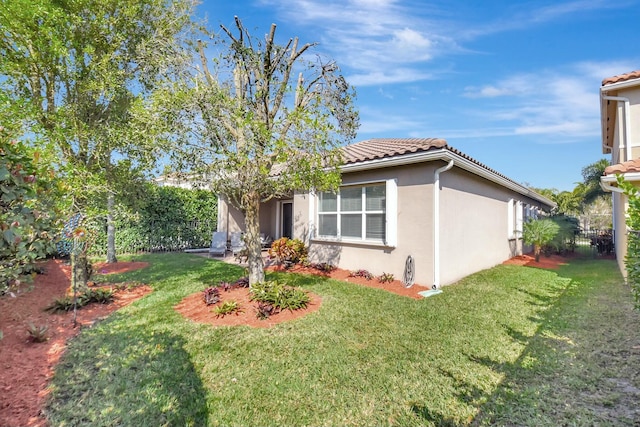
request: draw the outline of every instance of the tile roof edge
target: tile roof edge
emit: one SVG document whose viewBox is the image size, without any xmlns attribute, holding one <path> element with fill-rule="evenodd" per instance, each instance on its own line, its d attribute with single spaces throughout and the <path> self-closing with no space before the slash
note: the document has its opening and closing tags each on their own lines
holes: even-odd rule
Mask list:
<svg viewBox="0 0 640 427">
<path fill-rule="evenodd" d="M 535 196 L 530 196 L 541 201 L 540 199 L 544 199 L 544 203 L 550 206 L 556 206 L 555 202 L 538 193 L 524 185 L 519 183 L 514 180 L 459 150 L 451 146 L 443 139 L 437 139 L 445 142 L 445 144 L 441 147 L 430 147 L 424 150 L 420 150 L 398 154 L 392 156 L 388 156 L 370 159 L 360 160 L 344 164 L 356 166 L 355 165 L 378 160 L 389 160 L 421 152 L 438 151 L 436 150 L 447 151 L 456 155 L 480 168 L 525 190 L 528 192 L 535 194 Z M 386 138 L 377 138 L 380 140 L 384 140 Z M 382 164 L 377 167 L 384 167 Z"/>
<path fill-rule="evenodd" d="M 606 86 L 633 80 L 640 79 L 640 70 L 635 70 L 630 72 L 610 77 L 604 78 L 602 81 L 602 87 Z"/>
</svg>

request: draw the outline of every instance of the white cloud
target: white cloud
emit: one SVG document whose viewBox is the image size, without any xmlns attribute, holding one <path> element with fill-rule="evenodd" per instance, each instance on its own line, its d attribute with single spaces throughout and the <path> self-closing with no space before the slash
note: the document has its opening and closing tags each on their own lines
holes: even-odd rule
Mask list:
<svg viewBox="0 0 640 427">
<path fill-rule="evenodd" d="M 619 3 L 606 0 L 580 0 L 564 3 L 555 3 L 549 6 L 545 6 L 533 11 L 530 15 L 529 22 L 547 22 L 566 17 L 571 17 L 578 13 L 582 12 L 612 8 L 617 8 L 621 6 Z"/>
<path fill-rule="evenodd" d="M 258 0 L 264 5 L 277 10 L 281 16 L 310 32 L 318 31 L 321 48 L 338 62 L 357 86 L 376 85 L 420 81 L 434 77 L 434 71 L 428 73 L 421 71 L 428 67 L 433 69 L 435 63 L 445 55 L 472 53 L 460 44 L 486 35 L 529 28 L 543 23 L 573 18 L 579 12 L 628 7 L 629 0 L 623 0 L 613 3 L 602 0 L 578 0 L 539 6 L 539 3 L 516 3 L 503 8 L 504 16 L 498 16 L 490 22 L 480 21 L 473 14 L 474 6 L 467 7 L 464 14 L 455 15 L 437 3 L 428 1 L 412 2 L 392 0 Z M 470 90 L 467 97 L 492 97 L 508 95 L 511 88 L 503 84 Z"/>
<path fill-rule="evenodd" d="M 412 82 L 419 80 L 427 80 L 433 78 L 431 74 L 424 72 L 420 70 L 407 68 L 387 69 L 376 67 L 377 68 L 366 73 L 349 75 L 347 78 L 350 84 L 354 85 L 356 88 L 361 86 L 378 85 Z"/>
<path fill-rule="evenodd" d="M 569 136 L 575 138 L 596 136 L 600 130 L 598 93 L 599 81 L 583 64 L 577 64 L 566 69 L 549 70 L 536 74 L 522 74 L 511 76 L 479 88 L 466 88 L 462 96 L 479 100 L 481 107 L 474 113 L 485 122 L 509 124 L 512 135 L 545 135 L 550 137 Z M 500 101 L 498 105 L 494 103 L 489 109 L 481 98 L 494 98 Z"/>
<path fill-rule="evenodd" d="M 454 40 L 443 32 L 442 26 L 423 18 L 430 7 L 424 3 L 413 9 L 396 0 L 330 0 L 321 2 L 309 0 L 265 0 L 264 3 L 278 7 L 281 13 L 288 19 L 294 20 L 299 25 L 318 28 L 321 34 L 320 47 L 326 50 L 345 69 L 349 70 L 349 82 L 357 86 L 419 81 L 431 78 L 431 74 L 420 70 L 426 62 L 431 61 L 443 52 L 458 49 Z M 433 32 L 433 28 L 439 28 L 440 32 Z"/>
</svg>

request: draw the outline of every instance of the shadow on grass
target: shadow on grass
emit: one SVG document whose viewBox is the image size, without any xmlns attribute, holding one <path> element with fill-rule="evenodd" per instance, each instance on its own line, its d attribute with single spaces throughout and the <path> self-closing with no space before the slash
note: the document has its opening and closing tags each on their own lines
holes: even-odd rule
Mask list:
<svg viewBox="0 0 640 427">
<path fill-rule="evenodd" d="M 502 363 L 485 356 L 466 355 L 471 362 L 480 364 L 503 375 L 501 383 L 490 395 L 486 395 L 478 413 L 471 422 L 472 426 L 491 425 L 591 425 L 611 422 L 616 425 L 627 425 L 628 419 L 621 417 L 610 418 L 610 414 L 599 413 L 594 404 L 586 402 L 591 398 L 598 399 L 589 391 L 589 377 L 598 376 L 593 372 L 589 373 L 586 365 L 580 366 L 580 352 L 591 352 L 588 335 L 601 334 L 598 330 L 582 330 L 583 326 L 575 322 L 576 316 L 588 317 L 590 308 L 589 300 L 606 287 L 598 277 L 604 271 L 610 272 L 608 286 L 615 282 L 615 267 L 610 261 L 584 258 L 570 259 L 568 264 L 557 271 L 559 279 L 571 281 L 560 294 L 552 298 L 521 289 L 517 290 L 530 296 L 530 304 L 550 307 L 533 318 L 539 325 L 533 336 L 527 336 L 506 325 L 502 325 L 514 342 L 527 345 L 514 362 Z M 570 337 L 582 337 L 582 342 L 573 342 Z"/>
<path fill-rule="evenodd" d="M 445 417 L 440 414 L 430 410 L 426 407 L 422 405 L 412 404 L 411 407 L 411 411 L 420 419 L 431 423 L 435 426 L 442 427 L 456 427 L 460 425 L 452 418 Z"/>
<path fill-rule="evenodd" d="M 188 354 L 184 349 L 185 339 L 172 333 L 150 331 L 143 327 L 130 327 L 121 321 L 105 332 L 114 322 L 108 321 L 92 330 L 87 330 L 71 343 L 56 371 L 52 384 L 52 392 L 47 403 L 46 414 L 51 425 L 76 425 L 109 426 L 117 425 L 146 426 L 173 425 L 196 426 L 207 425 L 206 392 Z"/>
<path fill-rule="evenodd" d="M 540 284 L 540 288 L 524 289 L 518 286 L 513 289 L 526 295 L 526 302 L 537 309 L 527 319 L 538 325 L 534 331 L 525 332 L 505 319 L 501 326 L 512 344 L 523 349 L 513 359 L 505 360 L 488 353 L 467 352 L 465 356 L 469 363 L 485 367 L 495 376 L 502 378 L 496 386 L 486 388 L 478 385 L 474 377 L 453 370 L 439 369 L 437 373 L 449 378 L 455 402 L 476 408 L 476 414 L 469 418 L 462 419 L 449 416 L 448 409 L 422 402 L 410 404 L 411 412 L 426 425 L 449 426 L 520 425 L 524 426 L 555 425 L 633 425 L 633 395 L 628 398 L 620 397 L 621 389 L 610 385 L 610 376 L 619 377 L 634 367 L 613 375 L 610 371 L 611 363 L 595 359 L 593 350 L 601 347 L 600 336 L 613 335 L 598 327 L 598 320 L 583 321 L 607 313 L 607 309 L 596 309 L 603 295 L 616 294 L 611 287 L 621 284 L 616 281 L 617 268 L 615 263 L 604 259 L 569 259 L 569 264 L 553 272 L 558 278 Z M 550 285 L 555 286 L 558 292 L 544 293 L 543 288 Z M 616 298 L 609 302 L 616 307 Z M 608 323 L 605 317 L 601 324 Z"/>
<path fill-rule="evenodd" d="M 267 280 L 274 280 L 285 283 L 290 286 L 297 287 L 303 286 L 307 286 L 311 283 L 323 283 L 331 279 L 327 276 L 310 274 L 305 274 L 290 272 L 267 272 Z"/>
</svg>

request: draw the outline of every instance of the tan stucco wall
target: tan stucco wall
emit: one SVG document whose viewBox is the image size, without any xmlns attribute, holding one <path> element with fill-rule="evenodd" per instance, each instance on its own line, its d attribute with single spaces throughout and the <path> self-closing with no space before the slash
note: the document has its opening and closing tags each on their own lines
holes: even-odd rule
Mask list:
<svg viewBox="0 0 640 427">
<path fill-rule="evenodd" d="M 631 117 L 630 124 L 630 133 L 631 145 L 633 148 L 633 158 L 637 158 L 640 157 L 640 87 L 633 88 L 634 89 L 622 92 L 621 95 L 630 99 L 630 113 Z"/>
<path fill-rule="evenodd" d="M 276 231 L 276 216 L 277 200 L 272 200 L 262 204 L 260 208 L 260 228 L 261 232 L 274 238 Z"/>
<path fill-rule="evenodd" d="M 407 257 L 411 255 L 415 261 L 416 283 L 430 285 L 430 277 L 432 270 L 432 228 L 431 205 L 429 196 L 433 174 L 433 166 L 418 165 L 347 174 L 343 175 L 343 184 L 351 184 L 367 182 L 383 182 L 387 179 L 397 178 L 398 202 L 398 225 L 397 248 L 373 245 L 349 243 L 337 244 L 313 239 L 310 245 L 310 257 L 312 261 L 321 261 L 334 263 L 342 268 L 352 270 L 363 268 L 376 275 L 391 273 L 398 279 L 402 278 Z"/>
<path fill-rule="evenodd" d="M 626 144 L 631 146 L 631 155 L 629 159 L 626 153 L 626 148 L 620 147 L 621 141 L 621 136 L 625 134 L 621 128 L 624 123 L 623 117 L 624 110 L 620 102 L 617 103 L 616 117 L 614 133 L 614 150 L 612 150 L 612 164 L 620 163 L 631 159 L 640 158 L 640 87 L 636 87 L 624 89 L 609 94 L 628 98 L 630 105 L 630 126 L 628 138 Z M 627 233 L 626 222 L 627 198 L 623 194 L 612 192 L 613 206 L 614 240 L 616 257 L 619 268 L 624 277 L 626 278 L 626 272 L 624 261 L 627 251 Z"/>
<path fill-rule="evenodd" d="M 218 222 L 217 231 L 225 231 L 229 233 L 232 232 L 243 231 L 245 227 L 244 218 L 243 214 L 238 210 L 232 206 L 223 198 L 219 196 L 218 203 Z"/>
<path fill-rule="evenodd" d="M 309 198 L 312 197 L 308 194 L 301 194 L 299 193 L 294 195 L 293 202 L 293 237 L 305 241 L 308 245 L 309 227 Z"/>
<path fill-rule="evenodd" d="M 634 87 L 610 93 L 611 94 L 629 99 L 630 109 L 630 116 L 629 135 L 625 136 L 623 128 L 625 114 L 622 102 L 617 102 L 615 124 L 613 141 L 614 147 L 612 151 L 612 163 L 615 164 L 634 159 L 640 157 L 640 120 L 636 119 L 640 116 L 640 87 Z M 627 148 L 619 146 L 623 135 L 628 138 L 626 143 L 631 147 L 631 155 L 627 157 Z"/>
<path fill-rule="evenodd" d="M 376 275 L 389 273 L 402 280 L 407 256 L 412 255 L 415 265 L 415 283 L 430 287 L 434 281 L 434 243 L 433 182 L 435 169 L 444 166 L 445 162 L 438 161 L 425 163 L 343 174 L 343 185 L 379 182 L 395 178 L 397 185 L 397 244 L 393 247 L 375 244 L 334 242 L 315 238 L 310 240 L 310 207 L 313 206 L 312 223 L 316 222 L 317 201 L 313 195 L 298 193 L 293 198 L 293 236 L 305 241 L 309 246 L 310 262 L 329 262 L 342 268 L 352 270 L 363 268 Z M 539 203 L 461 169 L 456 167 L 440 175 L 440 285 L 450 284 L 472 273 L 494 266 L 513 256 L 521 253 L 522 245 L 521 240 L 510 240 L 508 234 L 508 204 L 510 197 L 535 206 Z M 273 200 L 261 206 L 261 231 L 277 237 L 277 211 L 280 207 L 279 201 Z M 243 230 L 244 223 L 241 213 L 231 207 L 228 211 L 229 231 Z M 227 209 L 225 204 L 219 208 L 222 213 Z"/>
<path fill-rule="evenodd" d="M 223 198 L 219 198 L 218 209 L 218 231 L 224 231 L 231 232 L 244 231 L 245 227 L 244 216 L 240 211 L 227 203 Z M 259 215 L 261 232 L 275 237 L 276 227 L 276 212 L 277 200 L 272 200 L 261 205 Z"/>
<path fill-rule="evenodd" d="M 516 255 L 522 254 L 523 245 L 521 239 L 510 239 L 508 229 L 508 203 L 511 198 L 527 204 L 540 205 L 533 200 L 461 169 L 454 168 L 441 175 L 441 195 L 440 203 L 441 239 L 440 246 L 441 268 L 440 278 L 443 285 L 452 283 L 474 272 L 494 266 Z"/>
<path fill-rule="evenodd" d="M 441 174 L 440 213 L 441 224 L 440 233 L 440 285 L 446 285 L 477 271 L 494 266 L 521 252 L 522 246 L 521 241 L 508 240 L 507 211 L 508 200 L 513 197 L 526 203 L 539 205 L 532 200 L 455 167 L 451 170 Z M 376 275 L 391 273 L 398 279 L 402 278 L 407 257 L 411 255 L 415 262 L 415 282 L 430 287 L 434 282 L 433 197 L 433 182 L 435 169 L 444 165 L 443 161 L 389 168 L 343 175 L 343 184 L 383 181 L 387 179 L 397 178 L 398 200 L 398 238 L 396 248 L 362 244 L 329 242 L 314 238 L 310 243 L 310 260 L 316 262 L 330 262 L 346 269 L 352 270 L 363 268 Z M 295 207 L 296 215 L 308 219 L 308 200 L 301 209 L 296 198 Z M 308 231 L 301 225 L 300 230 Z M 296 234 L 299 239 L 303 234 Z"/>
</svg>

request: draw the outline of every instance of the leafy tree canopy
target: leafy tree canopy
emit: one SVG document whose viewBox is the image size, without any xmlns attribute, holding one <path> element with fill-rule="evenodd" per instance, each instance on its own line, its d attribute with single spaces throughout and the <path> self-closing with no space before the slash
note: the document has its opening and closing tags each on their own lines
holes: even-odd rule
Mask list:
<svg viewBox="0 0 640 427">
<path fill-rule="evenodd" d="M 105 201 L 119 190 L 128 188 L 138 175 L 155 162 L 158 156 L 158 144 L 152 121 L 146 114 L 146 106 L 160 82 L 174 76 L 191 58 L 183 42 L 185 34 L 191 27 L 191 15 L 194 5 L 191 0 L 9 0 L 0 0 L 0 81 L 0 114 L 12 114 L 15 122 L 23 125 L 24 135 L 40 135 L 46 148 L 56 152 L 59 169 L 69 183 L 76 209 L 104 212 L 107 208 Z"/>
<path fill-rule="evenodd" d="M 54 201 L 61 189 L 47 163 L 42 161 L 40 153 L 18 141 L 10 139 L 8 131 L 0 126 L 0 295 L 33 271 L 35 261 L 43 258 L 53 250 L 53 235 L 51 230 L 55 228 L 58 216 Z"/>
<path fill-rule="evenodd" d="M 253 37 L 237 17 L 234 30 L 222 26 L 220 34 L 213 37 L 214 61 L 207 60 L 204 42 L 199 44 L 201 72 L 177 90 L 174 105 L 180 105 L 180 112 L 172 118 L 188 129 L 175 158 L 178 170 L 187 170 L 196 176 L 205 176 L 212 188 L 245 214 L 246 236 L 249 252 L 250 280 L 254 283 L 264 278 L 260 248 L 258 215 L 260 203 L 276 197 L 290 196 L 296 190 L 336 188 L 341 180 L 338 169 L 341 162 L 339 146 L 354 138 L 358 124 L 358 115 L 353 104 L 356 92 L 345 80 L 335 62 L 312 54 L 315 43 L 302 44 L 295 37 L 280 45 L 275 40 L 276 26 L 272 25 L 269 32 L 263 39 Z"/>
</svg>

